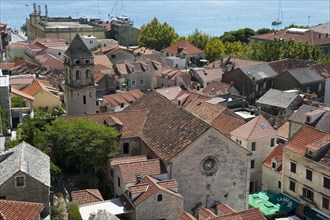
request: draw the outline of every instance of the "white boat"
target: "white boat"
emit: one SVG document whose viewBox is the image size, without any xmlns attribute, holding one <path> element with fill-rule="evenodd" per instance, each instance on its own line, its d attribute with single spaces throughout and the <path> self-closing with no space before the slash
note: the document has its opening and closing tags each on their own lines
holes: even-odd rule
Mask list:
<svg viewBox="0 0 330 220">
<path fill-rule="evenodd" d="M 282 24 L 283 16 L 281 1 L 282 0 L 279 0 L 279 7 L 278 18 L 274 20 L 273 20 L 271 24 L 273 25 L 277 25 Z"/>
</svg>

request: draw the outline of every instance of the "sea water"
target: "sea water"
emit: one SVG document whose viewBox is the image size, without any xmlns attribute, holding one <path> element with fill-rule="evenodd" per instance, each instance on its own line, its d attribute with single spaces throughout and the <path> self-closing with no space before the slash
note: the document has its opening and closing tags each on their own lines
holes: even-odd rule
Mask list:
<svg viewBox="0 0 330 220">
<path fill-rule="evenodd" d="M 104 20 L 108 20 L 110 16 L 122 15 L 129 16 L 134 22 L 134 26 L 139 27 L 156 17 L 162 22 L 166 22 L 173 26 L 179 35 L 186 36 L 193 32 L 196 29 L 213 36 L 219 36 L 225 32 L 247 27 L 256 30 L 264 27 L 269 28 L 281 29 L 293 23 L 299 25 L 316 25 L 320 23 L 330 22 L 330 0 L 282 0 L 283 24 L 275 26 L 270 25 L 273 20 L 278 18 L 279 8 L 279 0 L 169 0 L 122 0 L 118 1 L 112 0 L 0 0 L 0 22 L 6 23 L 13 28 L 20 28 L 26 19 L 33 10 L 33 2 L 41 6 L 42 15 L 45 15 L 45 5 L 48 5 L 48 16 L 70 16 L 74 18 L 82 17 L 91 18 L 100 18 Z"/>
</svg>

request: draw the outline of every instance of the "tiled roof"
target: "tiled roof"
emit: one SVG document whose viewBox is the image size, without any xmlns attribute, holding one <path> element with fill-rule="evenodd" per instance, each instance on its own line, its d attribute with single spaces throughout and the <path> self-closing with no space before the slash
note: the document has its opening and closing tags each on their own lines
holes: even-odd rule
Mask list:
<svg viewBox="0 0 330 220">
<path fill-rule="evenodd" d="M 37 63 L 44 67 L 49 67 L 57 69 L 63 71 L 64 69 L 64 64 L 63 60 L 60 59 L 56 57 L 51 54 L 44 52 L 36 55 L 35 58 L 34 58 Z"/>
<path fill-rule="evenodd" d="M 104 200 L 99 190 L 97 189 L 83 189 L 85 190 L 72 191 L 71 193 L 72 201 L 80 206 L 81 205 L 88 204 L 96 202 L 104 201 Z"/>
<path fill-rule="evenodd" d="M 226 110 L 215 119 L 211 123 L 213 127 L 221 133 L 224 134 L 228 136 L 230 136 L 230 132 L 231 132 L 245 124 L 245 122 L 244 120 L 239 118 L 236 116 L 235 117 L 226 113 L 231 110 Z"/>
<path fill-rule="evenodd" d="M 198 210 L 199 216 L 200 216 L 206 219 L 211 219 L 212 217 L 216 217 L 216 215 L 210 210 L 206 208 L 203 207 Z"/>
<path fill-rule="evenodd" d="M 300 103 L 302 103 L 303 99 L 304 98 L 300 97 L 298 93 L 292 92 L 287 92 L 279 90 L 274 89 L 270 89 L 262 96 L 256 101 L 257 104 L 261 104 L 271 106 L 273 106 L 286 109 L 287 108 L 292 104 L 292 102 L 298 99 L 300 99 Z M 299 103 L 295 104 L 298 105 L 298 104 Z"/>
<path fill-rule="evenodd" d="M 232 57 L 231 56 L 230 63 L 232 65 L 234 65 L 234 68 L 238 68 L 243 67 L 250 66 L 258 64 L 265 63 L 264 61 L 249 60 L 243 59 Z M 207 65 L 207 67 L 212 68 L 220 67 L 224 61 L 228 59 L 228 57 L 224 58 L 223 57 L 223 61 L 219 60 L 213 62 Z"/>
<path fill-rule="evenodd" d="M 149 186 L 149 184 L 145 183 L 147 184 L 142 184 L 134 185 L 129 188 L 129 191 L 133 194 L 143 193 L 146 192 Z"/>
<path fill-rule="evenodd" d="M 186 51 L 185 54 L 188 55 L 200 54 L 204 53 L 203 51 L 191 44 L 184 40 L 181 40 L 176 43 L 171 45 L 163 50 L 165 51 L 174 54 L 179 55 L 183 55 L 184 53 L 184 47 L 186 47 Z"/>
<path fill-rule="evenodd" d="M 34 77 L 10 77 L 10 79 L 9 80 L 11 85 L 28 85 L 32 83 L 34 79 Z"/>
<path fill-rule="evenodd" d="M 182 100 L 183 97 L 186 100 L 182 103 L 181 104 L 184 109 L 185 108 L 193 101 L 199 101 L 204 102 L 210 98 L 205 96 L 204 96 L 197 93 L 191 92 L 187 90 L 181 90 L 178 94 L 173 100 L 174 103 L 178 104 L 179 100 Z"/>
<path fill-rule="evenodd" d="M 201 69 L 193 70 L 194 74 L 198 75 L 204 82 L 216 81 L 218 80 L 220 81 L 222 77 L 223 72 L 222 71 L 220 68 L 205 68 Z"/>
<path fill-rule="evenodd" d="M 18 60 L 13 62 L 7 63 L 0 63 L 0 69 L 3 70 L 11 70 L 17 68 L 18 68 L 26 63 L 24 62 L 26 61 Z"/>
<path fill-rule="evenodd" d="M 189 213 L 183 211 L 180 215 L 180 220 L 196 220 L 196 218 L 194 217 Z"/>
<path fill-rule="evenodd" d="M 311 68 L 299 68 L 301 69 L 296 69 L 290 70 L 288 71 L 290 75 L 296 79 L 300 84 L 305 84 L 318 82 L 323 80 L 324 78 L 317 73 L 316 71 Z"/>
<path fill-rule="evenodd" d="M 164 67 L 165 66 L 166 66 L 163 55 L 160 54 L 162 53 L 156 52 L 158 53 L 148 54 L 143 54 L 137 58 L 137 61 L 145 61 L 147 60 L 156 61 Z"/>
<path fill-rule="evenodd" d="M 320 64 L 316 64 L 310 67 L 312 69 L 322 76 L 323 77 L 327 79 L 330 78 L 330 64 L 326 63 L 318 63 Z"/>
<path fill-rule="evenodd" d="M 16 42 L 13 43 L 12 41 L 8 46 L 8 48 L 12 49 L 17 48 L 25 48 L 28 43 L 27 42 L 23 42 L 20 41 Z"/>
<path fill-rule="evenodd" d="M 119 166 L 120 172 L 124 183 L 135 183 L 136 181 L 136 175 L 138 172 L 141 176 L 148 175 L 158 175 L 162 173 L 162 169 L 161 167 L 160 160 L 158 159 L 148 159 L 150 160 L 121 164 Z"/>
<path fill-rule="evenodd" d="M 158 184 L 167 189 L 171 189 L 178 188 L 178 184 L 176 180 L 172 179 L 168 180 L 164 180 L 158 183 Z"/>
<path fill-rule="evenodd" d="M 139 162 L 146 161 L 147 161 L 147 159 L 146 155 L 142 155 L 138 156 L 134 156 L 122 157 L 118 157 L 110 159 L 110 166 L 112 167 L 118 165 L 129 163 Z"/>
<path fill-rule="evenodd" d="M 219 204 L 217 207 L 218 212 L 218 216 L 228 215 L 231 214 L 236 213 L 236 210 L 235 210 L 231 207 L 229 205 L 225 204 L 221 203 L 223 204 Z"/>
<path fill-rule="evenodd" d="M 9 220 L 34 220 L 38 219 L 42 210 L 44 206 L 43 204 L 39 203 L 26 202 L 18 201 L 4 200 L 0 200 L 0 219 Z"/>
<path fill-rule="evenodd" d="M 233 135 L 241 138 L 245 140 L 265 137 L 272 136 L 276 136 L 277 134 L 276 132 L 268 122 L 261 114 L 250 121 L 238 128 L 231 132 L 231 135 Z"/>
<path fill-rule="evenodd" d="M 224 111 L 226 110 L 226 108 L 221 106 L 213 105 L 206 102 L 196 101 L 191 101 L 187 106 L 185 109 L 210 124 Z"/>
<path fill-rule="evenodd" d="M 164 97 L 155 91 L 151 91 L 146 93 L 139 99 L 131 104 L 124 112 L 127 110 L 138 110 L 145 109 L 149 111 L 147 119 L 142 130 L 141 138 L 151 149 L 158 157 L 165 161 L 170 159 L 175 156 L 186 147 L 197 139 L 201 135 L 210 128 L 210 125 L 205 122 Z"/>
<path fill-rule="evenodd" d="M 110 94 L 110 95 L 103 96 L 103 99 L 107 101 L 113 105 L 114 106 L 120 106 L 120 104 L 127 104 L 132 102 L 141 97 L 142 97 L 143 93 L 140 90 L 136 89 L 135 90 L 131 90 L 123 93 Z"/>
<path fill-rule="evenodd" d="M 231 85 L 227 83 L 222 82 L 218 82 L 215 81 L 211 82 L 201 91 L 206 94 L 211 95 L 227 94 L 229 89 L 230 89 Z"/>
<path fill-rule="evenodd" d="M 325 111 L 325 113 L 318 118 L 313 124 L 308 124 L 311 126 L 315 127 L 315 128 L 323 131 L 330 132 L 330 108 L 328 107 L 318 107 L 307 105 L 303 105 L 289 117 L 289 121 L 296 122 L 301 124 L 305 124 L 306 120 L 306 113 L 312 112 L 316 110 L 321 109 Z"/>
<path fill-rule="evenodd" d="M 288 59 L 286 59 L 275 61 L 270 62 L 267 64 L 279 74 L 281 74 L 288 71 L 289 70 L 306 67 L 315 65 L 317 62 L 309 60 L 305 60 L 286 58 Z"/>
<path fill-rule="evenodd" d="M 272 40 L 282 38 L 286 41 L 288 41 L 292 39 L 297 42 L 301 42 L 308 43 L 314 45 L 323 45 L 330 44 L 330 37 L 327 38 L 324 34 L 315 31 L 311 31 L 309 30 L 303 34 L 299 33 L 293 33 L 288 30 L 278 30 L 274 32 L 249 37 L 252 39 L 274 41 Z"/>
<path fill-rule="evenodd" d="M 93 57 L 93 55 L 88 48 L 84 42 L 79 34 L 77 33 L 73 39 L 68 49 L 66 50 L 65 55 L 71 58 L 71 59 L 82 58 L 88 58 Z"/>
<path fill-rule="evenodd" d="M 210 218 L 210 220 L 267 220 L 262 213 L 258 208 L 252 208 L 247 210 L 235 213 L 223 216 L 213 217 L 215 218 Z"/>
<path fill-rule="evenodd" d="M 1 175 L 0 182 L 0 186 L 19 171 L 25 173 L 45 185 L 50 187 L 50 157 L 39 150 L 25 142 L 20 143 L 20 144 L 13 148 L 1 153 L 0 156 L 0 171 Z"/>
<path fill-rule="evenodd" d="M 108 67 L 112 67 L 112 64 L 108 57 L 106 55 L 102 55 L 102 54 L 100 55 L 94 55 L 94 64 L 96 65 L 100 64 L 98 65 L 102 65 Z"/>
<path fill-rule="evenodd" d="M 303 126 L 292 138 L 285 146 L 285 149 L 289 150 L 301 155 L 305 155 L 307 149 L 317 150 L 326 145 L 330 143 L 330 137 L 329 133 L 321 131 L 309 126 Z"/>
<path fill-rule="evenodd" d="M 259 64 L 251 66 L 244 67 L 240 68 L 245 74 L 247 76 L 252 80 L 255 81 L 263 80 L 269 78 L 273 78 L 277 76 L 278 75 L 271 66 L 266 63 L 262 63 L 264 64 Z"/>
<path fill-rule="evenodd" d="M 279 143 L 267 157 L 264 161 L 263 164 L 265 167 L 272 168 L 272 160 L 273 158 L 277 161 L 275 162 L 282 162 L 283 158 L 283 145 L 280 144 Z M 282 169 L 282 166 L 279 166 L 277 170 L 279 173 Z"/>
<path fill-rule="evenodd" d="M 10 91 L 12 94 L 16 95 L 29 100 L 33 101 L 34 99 L 35 98 L 25 93 L 15 89 L 15 88 L 12 87 Z"/>
<path fill-rule="evenodd" d="M 183 201 L 183 197 L 178 193 L 164 187 L 159 184 L 161 181 L 147 175 L 144 176 L 144 177 L 138 185 L 143 184 L 148 184 L 149 186 L 145 192 L 144 192 L 132 201 L 135 206 L 139 205 L 141 203 L 152 195 L 159 192 L 160 191 L 176 196 L 182 199 Z M 127 189 L 130 190 L 130 189 L 131 188 Z M 175 181 L 174 179 L 173 181 Z"/>
<path fill-rule="evenodd" d="M 159 77 L 171 80 L 173 81 L 176 80 L 177 76 L 183 75 L 186 74 L 179 69 L 171 67 L 166 67 L 168 68 L 163 69 L 161 72 L 156 74 L 157 77 Z"/>
<path fill-rule="evenodd" d="M 286 121 L 288 122 L 285 122 L 282 126 L 277 129 L 277 136 L 283 138 L 288 139 L 289 137 L 289 130 L 290 122 Z"/>
<path fill-rule="evenodd" d="M 32 83 L 21 91 L 33 97 L 37 94 L 42 91 L 42 90 L 47 91 L 47 89 L 38 79 L 34 79 Z"/>
</svg>

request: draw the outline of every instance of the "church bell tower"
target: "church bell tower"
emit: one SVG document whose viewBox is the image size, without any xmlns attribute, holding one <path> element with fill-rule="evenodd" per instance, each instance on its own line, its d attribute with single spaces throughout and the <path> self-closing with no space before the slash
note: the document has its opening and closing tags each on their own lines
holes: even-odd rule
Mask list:
<svg viewBox="0 0 330 220">
<path fill-rule="evenodd" d="M 65 75 L 65 85 L 64 98 L 66 109 L 68 115 L 73 115 L 92 114 L 96 113 L 96 89 L 94 83 L 94 60 L 93 55 L 87 47 L 78 33 L 77 33 L 64 55 Z"/>
</svg>

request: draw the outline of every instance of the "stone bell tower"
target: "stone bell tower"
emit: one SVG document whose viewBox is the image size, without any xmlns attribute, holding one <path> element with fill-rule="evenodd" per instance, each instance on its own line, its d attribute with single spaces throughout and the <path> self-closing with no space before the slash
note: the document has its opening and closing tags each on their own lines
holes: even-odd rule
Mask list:
<svg viewBox="0 0 330 220">
<path fill-rule="evenodd" d="M 94 60 L 93 55 L 87 47 L 78 33 L 77 33 L 64 55 L 65 75 L 65 85 L 64 98 L 66 109 L 68 115 L 73 115 L 92 114 L 96 113 L 96 89 L 94 83 Z"/>
</svg>

